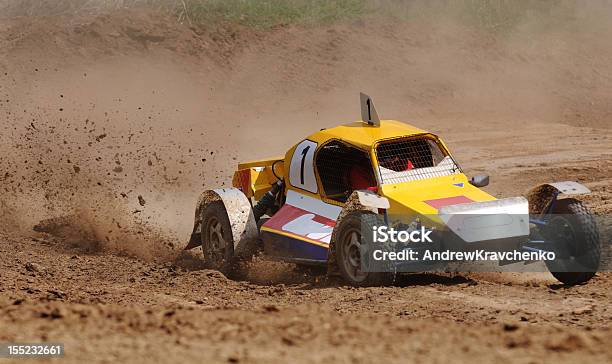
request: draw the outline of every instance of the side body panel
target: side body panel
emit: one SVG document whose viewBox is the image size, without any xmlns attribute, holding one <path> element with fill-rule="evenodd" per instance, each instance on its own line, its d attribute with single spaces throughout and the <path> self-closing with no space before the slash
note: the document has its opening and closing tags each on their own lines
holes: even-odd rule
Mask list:
<svg viewBox="0 0 612 364">
<path fill-rule="evenodd" d="M 294 190 L 288 190 L 286 202 L 280 210 L 261 227 L 261 234 L 264 244 L 264 251 L 266 255 L 289 261 L 308 263 L 323 263 L 327 261 L 328 250 L 331 237 L 337 218 L 341 211 L 341 207 L 323 202 L 323 201 Z"/>
</svg>

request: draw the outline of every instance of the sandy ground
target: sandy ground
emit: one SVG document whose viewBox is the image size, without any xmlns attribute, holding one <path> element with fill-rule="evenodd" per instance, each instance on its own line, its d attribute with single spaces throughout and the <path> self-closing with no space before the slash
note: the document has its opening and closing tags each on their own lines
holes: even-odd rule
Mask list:
<svg viewBox="0 0 612 364">
<path fill-rule="evenodd" d="M 401 277 L 394 286 L 354 289 L 327 277 L 299 272 L 294 266 L 257 260 L 232 280 L 202 266 L 199 251 L 181 252 L 191 230 L 193 206 L 200 190 L 229 183 L 236 161 L 284 153 L 288 146 L 319 128 L 358 118 L 357 93 L 365 90 L 373 96 L 382 117 L 402 119 L 442 135 L 467 173 L 487 172 L 493 177 L 488 191 L 499 197 L 520 195 L 539 182 L 576 179 L 594 191 L 583 199 L 592 211 L 603 214 L 612 212 L 611 54 L 593 34 L 545 33 L 524 42 L 521 34 L 501 39 L 446 25 L 379 24 L 362 22 L 312 29 L 285 27 L 261 33 L 231 26 L 213 29 L 175 24 L 172 18 L 145 12 L 127 12 L 94 17 L 5 21 L 0 24 L 1 213 L 0 254 L 0 341 L 65 342 L 67 362 L 299 362 L 452 362 L 587 363 L 612 361 L 610 321 L 612 314 L 611 273 L 599 273 L 588 285 L 561 287 L 548 273 L 439 275 L 417 274 Z M 32 227 L 43 219 L 71 215 L 50 234 L 33 232 Z"/>
</svg>

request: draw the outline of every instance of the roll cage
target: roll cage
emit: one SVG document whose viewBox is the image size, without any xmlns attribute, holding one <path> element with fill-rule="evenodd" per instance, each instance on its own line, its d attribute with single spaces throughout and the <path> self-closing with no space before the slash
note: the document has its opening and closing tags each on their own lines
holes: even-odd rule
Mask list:
<svg viewBox="0 0 612 364">
<path fill-rule="evenodd" d="M 361 146 L 336 138 L 330 139 L 317 145 L 310 159 L 312 166 L 308 166 L 308 145 L 313 146 L 317 143 L 307 139 L 297 144 L 291 157 L 290 168 L 300 168 L 300 182 L 290 184 L 295 188 L 318 195 L 324 200 L 333 204 L 342 205 L 354 189 L 376 189 L 384 184 L 399 183 L 422 179 L 437 177 L 461 172 L 460 168 L 442 141 L 436 135 L 429 133 L 403 136 L 380 140 L 370 147 Z M 402 170 L 398 168 L 386 168 L 384 159 L 395 153 L 399 157 L 411 161 L 412 167 L 410 171 Z M 360 167 L 363 180 L 356 184 L 354 170 L 356 166 Z M 310 186 L 306 186 L 308 178 L 304 182 L 304 174 L 308 174 L 307 168 L 312 168 L 312 182 Z M 297 180 L 296 173 L 288 172 L 289 177 Z M 299 146 L 303 144 L 309 144 L 304 148 Z"/>
</svg>

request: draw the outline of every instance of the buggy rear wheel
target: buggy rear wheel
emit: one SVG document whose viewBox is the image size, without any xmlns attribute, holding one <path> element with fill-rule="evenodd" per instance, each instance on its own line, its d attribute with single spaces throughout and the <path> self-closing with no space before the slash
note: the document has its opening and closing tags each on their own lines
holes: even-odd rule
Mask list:
<svg viewBox="0 0 612 364">
<path fill-rule="evenodd" d="M 594 218 L 580 201 L 571 198 L 558 201 L 545 232 L 546 238 L 554 242 L 556 258 L 551 261 L 545 261 L 550 272 L 559 281 L 567 285 L 573 285 L 586 282 L 592 278 L 599 268 L 601 253 L 598 229 Z"/>
<path fill-rule="evenodd" d="M 202 214 L 202 226 L 201 233 L 202 247 L 205 263 L 214 269 L 227 273 L 232 267 L 234 255 L 234 245 L 229 217 L 222 201 L 214 201 L 206 206 Z"/>
</svg>

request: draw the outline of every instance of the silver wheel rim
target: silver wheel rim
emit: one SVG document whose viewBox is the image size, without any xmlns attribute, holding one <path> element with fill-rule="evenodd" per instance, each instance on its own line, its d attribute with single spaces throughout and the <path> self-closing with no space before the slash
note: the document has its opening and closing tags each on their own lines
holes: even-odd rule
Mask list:
<svg viewBox="0 0 612 364">
<path fill-rule="evenodd" d="M 353 229 L 347 232 L 343 240 L 343 264 L 347 273 L 353 281 L 359 282 L 365 280 L 368 274 L 361 271 L 361 250 L 360 252 L 361 244 L 361 236 L 359 230 Z"/>
<path fill-rule="evenodd" d="M 223 227 L 220 221 L 216 217 L 211 217 L 208 222 L 207 227 L 207 236 L 208 240 L 207 253 L 213 262 L 220 262 L 225 258 L 223 253 L 227 244 L 223 236 Z"/>
</svg>

